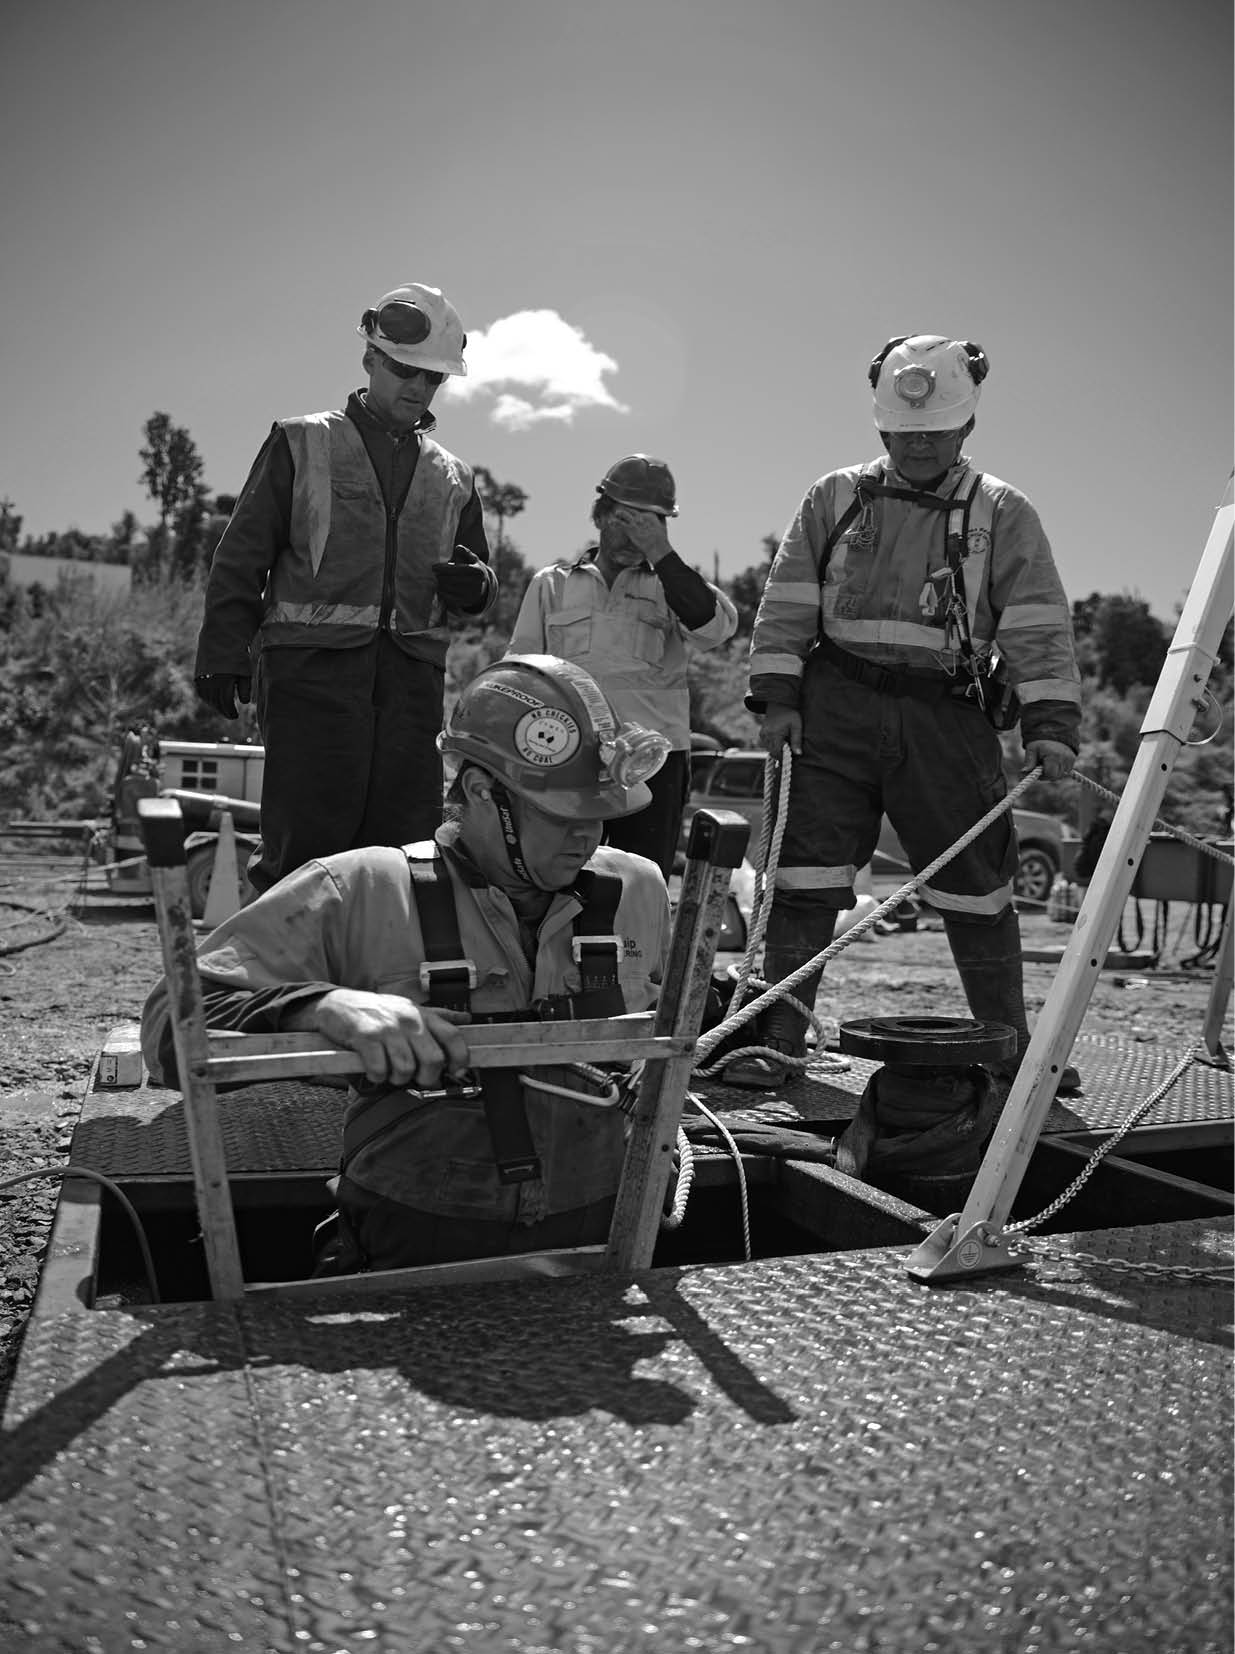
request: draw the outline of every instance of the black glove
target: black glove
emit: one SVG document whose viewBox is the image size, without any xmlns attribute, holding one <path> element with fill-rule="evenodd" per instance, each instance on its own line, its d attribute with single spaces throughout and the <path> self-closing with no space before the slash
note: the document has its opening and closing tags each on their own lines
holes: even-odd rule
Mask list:
<svg viewBox="0 0 1235 1654">
<path fill-rule="evenodd" d="M 472 612 L 483 607 L 489 588 L 486 566 L 479 557 L 463 545 L 456 545 L 450 561 L 432 564 L 432 569 L 441 599 L 450 608 L 460 612 Z"/>
<path fill-rule="evenodd" d="M 246 703 L 251 700 L 252 681 L 250 677 L 240 677 L 229 674 L 214 674 L 195 677 L 194 684 L 198 697 L 227 719 L 234 720 L 239 716 L 237 702 Z"/>
</svg>

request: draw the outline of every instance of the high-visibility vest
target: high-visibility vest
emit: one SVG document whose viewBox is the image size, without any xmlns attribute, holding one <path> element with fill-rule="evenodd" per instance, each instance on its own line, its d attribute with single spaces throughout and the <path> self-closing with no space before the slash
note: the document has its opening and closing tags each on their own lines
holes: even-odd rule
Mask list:
<svg viewBox="0 0 1235 1654">
<path fill-rule="evenodd" d="M 431 565 L 450 559 L 462 511 L 473 492 L 472 470 L 428 436 L 421 436 L 419 457 L 405 498 L 388 509 L 360 432 L 344 412 L 332 411 L 283 420 L 294 466 L 290 545 L 274 560 L 261 632 L 263 646 L 355 647 L 369 641 L 380 627 L 415 657 L 443 663 L 450 635 Z"/>
</svg>

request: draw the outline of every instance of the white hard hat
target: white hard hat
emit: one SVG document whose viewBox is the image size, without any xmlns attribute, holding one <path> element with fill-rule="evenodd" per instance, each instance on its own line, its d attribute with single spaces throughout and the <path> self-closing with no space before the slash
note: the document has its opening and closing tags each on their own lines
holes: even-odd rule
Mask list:
<svg viewBox="0 0 1235 1654">
<path fill-rule="evenodd" d="M 417 283 L 408 283 L 383 295 L 376 305 L 364 312 L 357 330 L 382 352 L 402 363 L 448 374 L 466 375 L 468 369 L 463 359 L 466 337 L 459 315 L 438 289 Z"/>
<path fill-rule="evenodd" d="M 980 346 L 935 335 L 920 334 L 892 339 L 871 363 L 867 374 L 874 393 L 873 411 L 877 429 L 889 432 L 960 429 L 974 416 L 983 380 L 989 371 L 989 361 Z"/>
</svg>

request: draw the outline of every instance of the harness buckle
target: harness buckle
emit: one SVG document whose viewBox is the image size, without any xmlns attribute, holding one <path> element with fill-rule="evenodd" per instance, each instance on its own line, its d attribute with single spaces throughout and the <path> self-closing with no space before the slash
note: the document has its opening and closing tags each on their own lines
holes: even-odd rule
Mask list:
<svg viewBox="0 0 1235 1654">
<path fill-rule="evenodd" d="M 497 1163 L 499 1183 L 505 1186 L 527 1182 L 542 1175 L 541 1163 L 538 1156 L 531 1155 L 526 1157 L 504 1160 Z"/>
<path fill-rule="evenodd" d="M 427 993 L 431 991 L 434 976 L 446 977 L 463 975 L 468 990 L 474 989 L 477 984 L 477 974 L 475 964 L 468 958 L 442 961 L 422 962 L 419 968 L 419 981 L 421 989 Z"/>
<path fill-rule="evenodd" d="M 598 935 L 575 935 L 572 939 L 572 959 L 577 964 L 583 963 L 583 951 L 585 947 L 602 946 L 615 948 L 617 964 L 622 963 L 625 957 L 625 950 L 622 938 L 616 935 L 596 934 Z"/>
<path fill-rule="evenodd" d="M 545 996 L 534 1001 L 531 1008 L 538 1020 L 547 1022 L 575 1020 L 573 1001 L 569 995 L 561 995 Z"/>
</svg>

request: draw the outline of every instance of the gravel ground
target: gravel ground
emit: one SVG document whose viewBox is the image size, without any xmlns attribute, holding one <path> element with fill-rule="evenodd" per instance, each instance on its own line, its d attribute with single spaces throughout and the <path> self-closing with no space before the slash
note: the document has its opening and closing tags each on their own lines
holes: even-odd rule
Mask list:
<svg viewBox="0 0 1235 1654">
<path fill-rule="evenodd" d="M 76 864 L 32 849 L 5 854 L 0 844 L 0 1182 L 35 1168 L 63 1164 L 94 1060 L 109 1030 L 138 1018 L 147 992 L 162 970 L 151 909 L 135 914 L 69 912 Z M 829 1022 L 880 1014 L 966 1015 L 941 927 L 931 920 L 915 931 L 856 942 L 830 966 L 818 1010 Z M 1212 971 L 1180 971 L 1177 963 L 1194 950 L 1190 919 L 1180 907 L 1157 969 L 1102 973 L 1084 1024 L 1085 1031 L 1177 1046 L 1199 1036 L 1213 979 Z M 7 1385 L 37 1281 L 56 1196 L 56 1185 L 36 1183 L 0 1197 L 0 1401 Z M 1039 915 L 1021 915 L 1026 949 L 1064 946 L 1070 930 Z M 1026 966 L 1026 997 L 1032 1020 L 1049 990 L 1054 964 L 1029 962 Z M 894 884 L 875 882 L 878 898 L 889 894 Z"/>
</svg>

